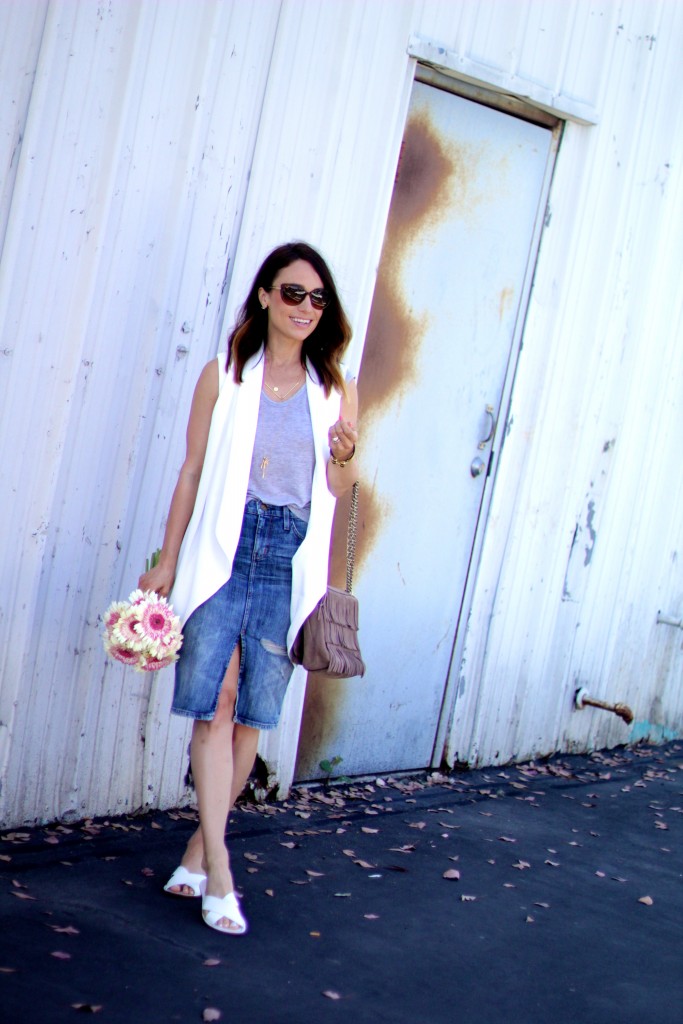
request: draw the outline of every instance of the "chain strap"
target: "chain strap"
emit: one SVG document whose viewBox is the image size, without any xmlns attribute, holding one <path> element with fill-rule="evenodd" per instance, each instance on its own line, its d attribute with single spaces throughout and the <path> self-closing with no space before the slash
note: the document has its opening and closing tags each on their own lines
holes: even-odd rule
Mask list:
<svg viewBox="0 0 683 1024">
<path fill-rule="evenodd" d="M 349 514 L 347 533 L 346 576 L 346 592 L 350 594 L 352 591 L 356 546 L 358 502 L 359 485 L 357 480 L 353 485 Z"/>
</svg>

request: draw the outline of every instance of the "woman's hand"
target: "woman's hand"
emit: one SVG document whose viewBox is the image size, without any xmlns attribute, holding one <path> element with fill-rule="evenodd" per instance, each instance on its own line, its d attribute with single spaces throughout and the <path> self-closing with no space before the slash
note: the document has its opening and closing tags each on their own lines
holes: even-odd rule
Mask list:
<svg viewBox="0 0 683 1024">
<path fill-rule="evenodd" d="M 358 434 L 353 423 L 340 417 L 329 429 L 328 434 L 328 442 L 332 456 L 338 461 L 344 461 L 351 456 L 358 441 Z"/>
<path fill-rule="evenodd" d="M 356 427 L 358 411 L 358 399 L 355 379 L 347 382 L 346 393 L 341 402 L 340 415 L 328 432 L 328 442 L 332 458 L 327 462 L 327 480 L 329 490 L 335 497 L 339 497 L 349 490 L 358 478 L 359 472 L 358 456 L 355 450 L 359 436 Z"/>
<path fill-rule="evenodd" d="M 154 591 L 162 597 L 168 597 L 173 585 L 175 577 L 175 571 L 171 569 L 160 560 L 158 564 L 153 568 L 141 575 L 138 582 L 138 588 L 144 591 Z"/>
</svg>

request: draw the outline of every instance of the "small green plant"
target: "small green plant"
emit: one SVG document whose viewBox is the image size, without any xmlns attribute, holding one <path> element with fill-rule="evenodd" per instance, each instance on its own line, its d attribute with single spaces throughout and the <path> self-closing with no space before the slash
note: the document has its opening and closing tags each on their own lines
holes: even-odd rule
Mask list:
<svg viewBox="0 0 683 1024">
<path fill-rule="evenodd" d="M 329 759 L 324 759 L 319 762 L 319 767 L 326 775 L 325 782 L 325 786 L 329 787 L 335 768 L 342 763 L 343 759 L 341 756 L 337 755 Z M 335 776 L 337 781 L 346 783 L 351 781 L 347 776 Z"/>
</svg>

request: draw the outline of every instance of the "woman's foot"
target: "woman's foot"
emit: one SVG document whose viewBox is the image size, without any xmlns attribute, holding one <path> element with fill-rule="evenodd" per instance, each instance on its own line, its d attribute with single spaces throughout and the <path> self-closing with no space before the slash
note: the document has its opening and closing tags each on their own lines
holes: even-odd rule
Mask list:
<svg viewBox="0 0 683 1024">
<path fill-rule="evenodd" d="M 226 934 L 237 935 L 244 934 L 247 929 L 247 923 L 241 912 L 236 893 L 232 891 L 222 898 L 206 895 L 202 895 L 202 916 L 205 923 L 213 929 Z"/>
<path fill-rule="evenodd" d="M 203 871 L 197 872 L 190 872 L 182 863 L 173 873 L 164 888 L 164 890 L 172 895 L 184 897 L 199 897 L 202 895 L 201 888 L 206 881 L 206 876 Z"/>
<path fill-rule="evenodd" d="M 234 891 L 234 882 L 226 857 L 226 861 L 207 873 L 207 880 L 202 885 L 202 913 L 205 923 L 216 930 L 230 934 L 243 934 L 246 930 L 246 923 L 240 911 L 237 895 Z"/>
<path fill-rule="evenodd" d="M 200 885 L 206 877 L 206 871 L 203 863 L 204 851 L 201 831 L 198 827 L 193 834 L 187 844 L 181 863 L 164 887 L 165 891 L 171 894 L 186 897 L 197 897 L 201 896 Z"/>
</svg>

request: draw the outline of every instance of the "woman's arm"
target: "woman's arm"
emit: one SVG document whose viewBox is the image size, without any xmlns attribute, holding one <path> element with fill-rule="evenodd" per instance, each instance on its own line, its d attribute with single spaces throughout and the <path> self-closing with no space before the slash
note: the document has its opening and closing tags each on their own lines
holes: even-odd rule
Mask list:
<svg viewBox="0 0 683 1024">
<path fill-rule="evenodd" d="M 157 565 L 139 578 L 138 587 L 143 590 L 153 590 L 162 596 L 168 596 L 174 582 L 177 562 L 182 541 L 193 511 L 206 450 L 212 414 L 218 395 L 218 374 L 217 361 L 213 360 L 204 367 L 196 386 L 189 418 L 186 437 L 186 454 L 172 498 L 161 553 Z"/>
<path fill-rule="evenodd" d="M 327 480 L 329 490 L 335 497 L 339 497 L 350 489 L 359 476 L 358 458 L 355 448 L 359 438 L 356 426 L 358 410 L 358 397 L 355 379 L 347 382 L 346 388 L 347 394 L 342 397 L 340 417 L 329 429 L 328 438 L 331 454 L 340 463 L 352 457 L 344 466 L 337 465 L 330 459 L 327 464 Z"/>
</svg>

